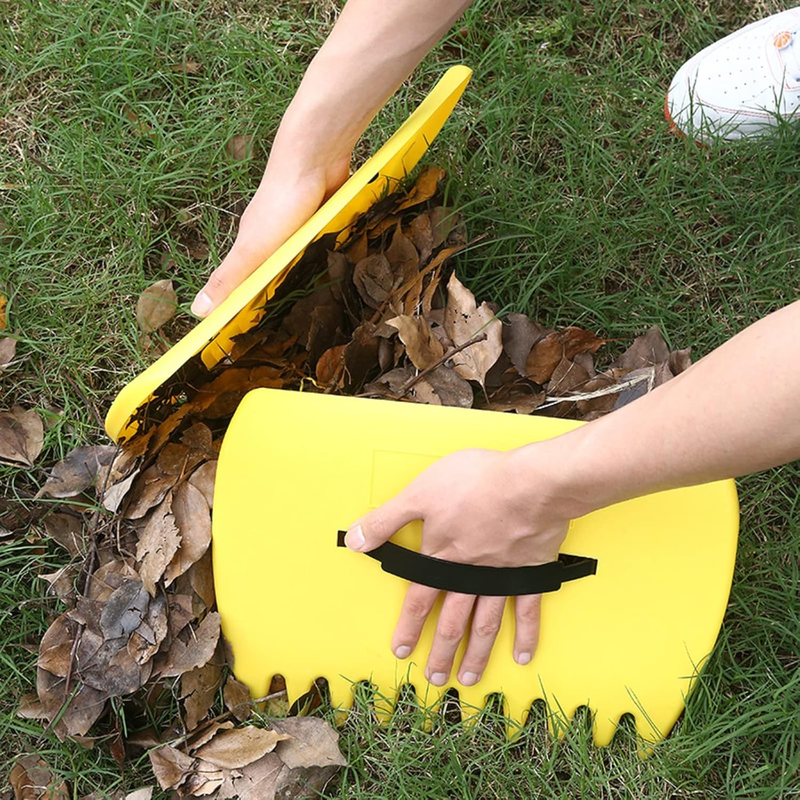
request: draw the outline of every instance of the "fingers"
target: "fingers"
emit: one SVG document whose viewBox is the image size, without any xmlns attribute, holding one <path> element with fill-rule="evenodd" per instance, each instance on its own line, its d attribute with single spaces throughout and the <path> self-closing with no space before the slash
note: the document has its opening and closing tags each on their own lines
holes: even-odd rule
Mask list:
<svg viewBox="0 0 800 800">
<path fill-rule="evenodd" d="M 475 596 L 449 592 L 445 597 L 439 617 L 425 673 L 426 679 L 435 686 L 442 686 L 447 682 L 452 668 L 454 657 L 467 628 L 472 610 L 476 600 Z"/>
<path fill-rule="evenodd" d="M 398 622 L 393 635 L 391 648 L 397 658 L 403 659 L 408 657 L 415 648 L 427 619 L 434 605 L 439 594 L 438 590 L 417 584 L 411 584 L 406 593 Z"/>
<path fill-rule="evenodd" d="M 224 300 L 311 216 L 319 207 L 325 194 L 325 183 L 321 176 L 312 180 L 279 189 L 274 181 L 268 182 L 266 178 L 242 217 L 237 238 L 231 250 L 208 280 L 193 302 L 191 309 L 196 316 L 205 317 Z"/>
<path fill-rule="evenodd" d="M 266 249 L 261 252 L 246 251 L 241 247 L 234 246 L 219 266 L 211 275 L 203 288 L 194 299 L 191 308 L 192 313 L 200 317 L 205 317 L 215 308 L 242 282 L 265 261 L 270 254 L 270 250 Z"/>
<path fill-rule="evenodd" d="M 538 644 L 540 628 L 541 606 L 541 595 L 518 596 L 515 600 L 515 621 L 516 619 L 514 650 L 514 660 L 521 665 L 527 665 L 531 660 Z"/>
<path fill-rule="evenodd" d="M 472 686 L 480 680 L 485 669 L 502 622 L 505 607 L 506 597 L 479 597 L 476 604 L 467 647 L 459 669 L 458 678 L 460 683 L 465 686 Z"/>
</svg>

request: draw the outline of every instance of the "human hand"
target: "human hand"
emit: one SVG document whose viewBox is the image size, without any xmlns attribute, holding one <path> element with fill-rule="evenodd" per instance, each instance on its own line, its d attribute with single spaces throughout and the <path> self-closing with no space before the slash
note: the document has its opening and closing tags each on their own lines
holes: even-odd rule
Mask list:
<svg viewBox="0 0 800 800">
<path fill-rule="evenodd" d="M 284 158 L 277 144 L 257 191 L 242 215 L 238 232 L 233 246 L 193 301 L 191 312 L 203 318 L 214 309 L 300 227 L 313 215 L 323 202 L 347 180 L 349 172 L 350 152 L 316 166 L 312 157 L 307 163 L 297 167 L 296 158 Z M 318 160 L 324 162 L 323 153 Z"/>
<path fill-rule="evenodd" d="M 362 552 L 375 549 L 412 520 L 423 520 L 422 553 L 455 562 L 505 567 L 532 565 L 554 561 L 568 529 L 569 519 L 548 510 L 549 483 L 555 469 L 548 461 L 546 442 L 509 452 L 473 449 L 456 452 L 437 461 L 392 499 L 351 525 L 345 540 L 348 548 Z M 506 598 L 448 593 L 444 599 L 424 676 L 434 685 L 444 685 L 449 677 L 457 650 L 473 615 L 466 650 L 458 671 L 458 681 L 467 687 L 479 681 L 485 669 L 503 617 Z M 413 583 L 409 586 L 391 644 L 395 656 L 404 660 L 412 653 L 440 591 Z M 516 597 L 514 659 L 521 665 L 531 662 L 539 637 L 541 595 Z M 526 469 L 520 469 L 519 455 L 524 449 Z M 530 448 L 540 448 L 541 458 L 531 457 Z"/>
</svg>

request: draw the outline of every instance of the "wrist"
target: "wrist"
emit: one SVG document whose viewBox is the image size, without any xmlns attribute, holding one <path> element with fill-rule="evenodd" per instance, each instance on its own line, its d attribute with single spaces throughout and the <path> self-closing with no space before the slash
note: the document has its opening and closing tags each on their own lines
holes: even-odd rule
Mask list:
<svg viewBox="0 0 800 800">
<path fill-rule="evenodd" d="M 590 479 L 591 471 L 587 471 L 583 462 L 589 425 L 556 437 L 524 446 L 507 452 L 505 462 L 505 476 L 511 491 L 519 503 L 527 505 L 530 511 L 542 518 L 557 521 L 569 520 L 586 515 L 606 505 L 601 478 L 595 481 Z"/>
</svg>

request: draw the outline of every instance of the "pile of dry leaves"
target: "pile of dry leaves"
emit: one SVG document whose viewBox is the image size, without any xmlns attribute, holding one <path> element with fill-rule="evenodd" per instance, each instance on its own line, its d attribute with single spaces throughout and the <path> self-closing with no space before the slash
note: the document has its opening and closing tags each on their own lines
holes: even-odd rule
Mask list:
<svg viewBox="0 0 800 800">
<path fill-rule="evenodd" d="M 210 372 L 195 357 L 140 414 L 138 434 L 121 446 L 79 447 L 53 468 L 38 497 L 49 498 L 41 523 L 44 533 L 65 549 L 72 560 L 58 572 L 42 576 L 64 606 L 40 642 L 37 696 L 23 698 L 19 714 L 39 718 L 60 737 L 73 737 L 90 747 L 102 735 L 118 762 L 147 750 L 159 785 L 185 796 L 294 797 L 321 786 L 343 762 L 334 730 L 314 717 L 282 717 L 289 711 L 279 677 L 273 682 L 263 715 L 244 725 L 257 708 L 244 686 L 233 678 L 216 608 L 209 546 L 217 454 L 230 417 L 245 394 L 257 387 L 353 394 L 401 401 L 592 419 L 621 406 L 686 368 L 689 350 L 670 353 L 657 328 L 650 329 L 602 371 L 596 368 L 595 355 L 609 340 L 573 326 L 557 331 L 515 313 L 500 321 L 492 304 L 478 302 L 451 271 L 451 258 L 468 245 L 461 218 L 436 201 L 441 169 L 427 168 L 409 191 L 388 197 L 363 216 L 343 248 L 331 250 L 334 237 L 325 237 L 310 247 L 273 300 L 261 325 L 237 339 L 228 358 Z M 42 447 L 42 424 L 36 412 L 16 408 L 0 413 L 0 461 L 30 468 Z M 150 348 L 175 310 L 175 296 L 169 281 L 151 286 L 138 301 L 137 320 Z M 31 757 L 15 766 L 17 783 L 47 767 Z M 8 534 L 25 527 L 7 514 L 0 519 Z M 0 338 L 0 361 L 14 357 L 13 347 Z M 117 715 L 124 701 L 128 734 L 124 735 Z"/>
</svg>

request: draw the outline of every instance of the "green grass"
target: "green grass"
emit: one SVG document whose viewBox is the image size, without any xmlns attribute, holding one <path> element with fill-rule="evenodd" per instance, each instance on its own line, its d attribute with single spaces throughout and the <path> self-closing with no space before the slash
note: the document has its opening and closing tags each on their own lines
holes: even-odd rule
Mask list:
<svg viewBox="0 0 800 800">
<path fill-rule="evenodd" d="M 776 9 L 769 4 L 716 0 L 706 4 L 657 0 L 559 0 L 491 2 L 479 0 L 374 123 L 357 149 L 358 161 L 376 149 L 451 64 L 466 63 L 476 71 L 472 82 L 427 159 L 448 168 L 448 197 L 464 213 L 470 235 L 489 234 L 485 243 L 462 256 L 456 268 L 477 295 L 550 324 L 578 324 L 618 338 L 659 323 L 671 343 L 704 354 L 751 321 L 799 296 L 798 243 L 800 168 L 797 133 L 783 129 L 772 140 L 705 150 L 669 135 L 662 114 L 664 90 L 683 59 L 739 25 Z M 134 319 L 135 298 L 152 280 L 171 277 L 185 306 L 230 245 L 238 215 L 257 184 L 271 138 L 305 65 L 331 26 L 334 4 L 327 2 L 41 0 L 0 3 L 0 290 L 10 296 L 9 319 L 23 361 L 0 377 L 4 408 L 15 402 L 51 412 L 45 452 L 30 474 L 0 466 L 0 490 L 5 497 L 27 496 L 43 481 L 47 466 L 74 446 L 103 438 L 97 422 L 120 387 L 144 366 Z M 797 512 L 798 466 L 789 466 L 741 481 L 743 531 L 731 603 L 717 648 L 677 728 L 648 761 L 641 760 L 626 726 L 606 751 L 591 748 L 584 719 L 560 743 L 547 739 L 540 722 L 511 745 L 487 731 L 450 729 L 432 736 L 410 726 L 378 730 L 360 713 L 344 731 L 343 746 L 352 765 L 330 792 L 335 797 L 776 798 L 800 795 L 800 523 Z M 74 782 L 76 798 L 95 789 L 134 788 L 148 780 L 146 765 L 123 776 L 101 745 L 94 752 L 41 735 L 40 726 L 13 717 L 18 698 L 35 687 L 35 658 L 23 645 L 35 644 L 57 608 L 35 576 L 63 562 L 61 552 L 19 541 L 0 550 L 0 774 L 16 753 L 37 751 Z M 237 132 L 254 135 L 254 159 L 235 164 L 224 154 L 226 141 Z M 186 59 L 203 65 L 197 76 L 171 70 Z M 209 256 L 196 258 L 198 241 L 208 244 Z"/>
</svg>

